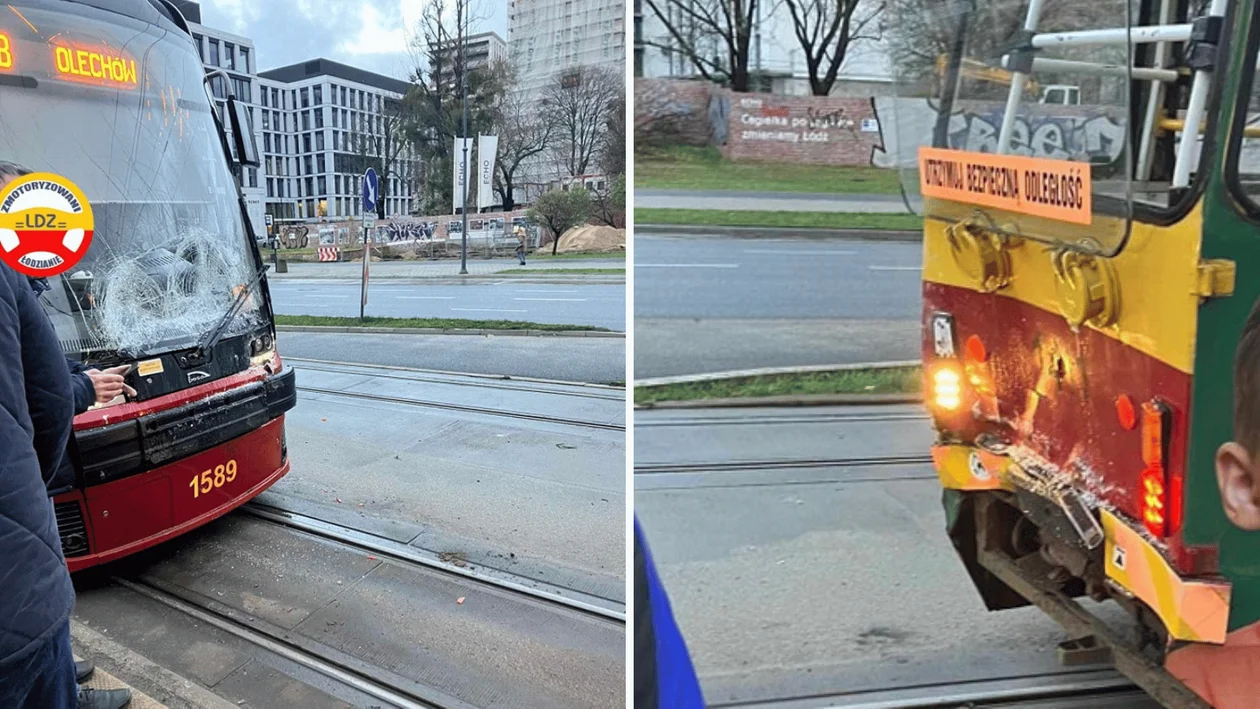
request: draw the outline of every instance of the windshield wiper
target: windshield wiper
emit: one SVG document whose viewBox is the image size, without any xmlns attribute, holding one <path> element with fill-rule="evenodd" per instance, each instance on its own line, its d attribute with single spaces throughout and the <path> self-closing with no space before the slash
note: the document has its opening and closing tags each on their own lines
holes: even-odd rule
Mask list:
<svg viewBox="0 0 1260 709">
<path fill-rule="evenodd" d="M 248 297 L 260 281 L 268 269 L 266 264 L 254 274 L 250 282 L 239 291 L 229 308 L 218 322 L 214 328 L 206 333 L 197 346 L 195 360 L 204 361 L 209 353 L 219 342 L 233 321 Z"/>
</svg>

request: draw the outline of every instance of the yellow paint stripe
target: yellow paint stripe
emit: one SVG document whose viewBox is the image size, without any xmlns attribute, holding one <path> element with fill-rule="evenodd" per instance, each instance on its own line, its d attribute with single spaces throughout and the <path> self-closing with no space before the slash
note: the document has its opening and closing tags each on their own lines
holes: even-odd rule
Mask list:
<svg viewBox="0 0 1260 709">
<path fill-rule="evenodd" d="M 1119 314 L 1115 324 L 1097 330 L 1186 373 L 1192 373 L 1199 298 L 1197 294 L 1202 222 L 1201 207 L 1197 206 L 1182 221 L 1167 227 L 1134 222 L 1128 244 L 1111 262 L 1116 274 L 1120 292 Z M 997 292 L 999 296 L 1009 297 L 1053 313 L 1060 313 L 1060 307 L 1048 245 L 1025 239 L 1020 245 L 1010 248 L 1011 283 Z M 945 235 L 946 223 L 930 219 L 925 221 L 925 237 L 923 277 L 925 281 L 980 291 L 979 286 L 955 261 Z"/>
<path fill-rule="evenodd" d="M 1230 584 L 1222 581 L 1188 581 L 1179 577 L 1159 552 L 1140 535 L 1112 513 L 1102 509 L 1101 515 L 1106 540 L 1105 551 L 1105 569 L 1108 577 L 1148 605 L 1162 620 L 1173 639 L 1221 644 L 1225 640 L 1229 614 Z"/>
<path fill-rule="evenodd" d="M 932 457 L 942 485 L 946 489 L 965 490 L 984 490 L 1011 489 L 1005 481 L 1005 474 L 1010 462 L 1007 458 L 986 453 L 968 446 L 952 445 L 932 446 Z M 971 456 L 974 451 L 982 464 L 983 474 L 976 475 L 971 466 Z"/>
</svg>

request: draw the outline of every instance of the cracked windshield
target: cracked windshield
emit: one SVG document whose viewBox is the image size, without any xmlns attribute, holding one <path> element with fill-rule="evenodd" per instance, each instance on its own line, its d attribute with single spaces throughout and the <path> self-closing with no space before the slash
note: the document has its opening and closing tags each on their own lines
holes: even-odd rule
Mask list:
<svg viewBox="0 0 1260 709">
<path fill-rule="evenodd" d="M 66 17 L 37 7 L 18 8 L 0 5 L 0 25 L 18 62 L 0 72 L 0 159 L 11 179 L 26 172 L 54 173 L 70 179 L 86 194 L 95 215 L 95 231 L 89 253 L 70 271 L 51 280 L 44 300 L 66 355 L 101 358 L 114 351 L 131 359 L 194 346 L 231 305 L 235 292 L 251 283 L 254 270 L 232 176 L 223 162 L 219 136 L 205 96 L 203 69 L 178 38 L 158 28 L 135 23 L 126 26 Z M 245 330 L 258 309 L 252 298 L 232 330 Z"/>
</svg>

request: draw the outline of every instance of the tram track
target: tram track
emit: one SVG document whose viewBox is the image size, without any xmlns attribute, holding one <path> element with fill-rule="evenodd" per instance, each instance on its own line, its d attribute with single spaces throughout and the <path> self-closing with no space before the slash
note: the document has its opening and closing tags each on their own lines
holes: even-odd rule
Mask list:
<svg viewBox="0 0 1260 709">
<path fill-rule="evenodd" d="M 810 469 L 920 465 L 932 463 L 931 455 L 903 455 L 871 457 L 807 459 L 782 459 L 712 462 L 682 463 L 660 463 L 636 464 L 634 468 L 636 474 L 707 473 Z"/>
<path fill-rule="evenodd" d="M 425 400 L 307 386 L 299 384 L 296 388 L 300 392 L 304 392 L 362 400 L 401 404 L 425 408 L 431 408 L 502 417 L 579 427 L 626 432 L 626 425 L 544 415 L 519 411 L 515 411 L 429 400 Z"/>
<path fill-rule="evenodd" d="M 265 522 L 293 529 L 346 546 L 370 552 L 402 563 L 440 572 L 460 579 L 494 587 L 624 625 L 625 621 L 625 603 L 618 600 L 594 595 L 482 565 L 480 572 L 466 566 L 461 567 L 442 560 L 441 553 L 388 539 L 366 532 L 312 517 L 290 510 L 253 501 L 241 507 L 241 511 Z"/>
<path fill-rule="evenodd" d="M 624 402 L 626 398 L 625 389 L 606 385 L 485 374 L 467 373 L 376 365 L 366 365 L 348 362 L 294 358 L 286 358 L 285 362 L 294 364 L 296 369 L 335 374 L 355 374 L 346 370 L 360 370 L 363 376 L 412 382 L 502 390 L 516 392 L 545 394 L 564 397 L 585 398 Z M 539 384 L 583 390 L 579 391 L 566 391 L 538 386 L 521 386 Z M 456 377 L 468 381 L 454 381 L 439 377 Z M 405 376 L 399 373 L 385 373 L 381 372 L 413 373 L 417 376 Z"/>
<path fill-rule="evenodd" d="M 635 428 L 673 428 L 696 427 L 801 425 L 825 424 L 830 423 L 843 424 L 906 421 L 924 421 L 930 418 L 926 413 L 912 412 L 873 411 L 852 413 L 827 412 L 781 415 L 667 417 L 637 416 L 635 423 Z"/>
<path fill-rule="evenodd" d="M 166 574 L 150 570 L 109 578 L 110 583 L 233 638 L 263 654 L 299 666 L 325 683 L 338 686 L 340 697 L 358 696 L 365 706 L 405 709 L 479 709 L 479 705 L 432 684 L 401 674 L 402 668 L 381 661 L 381 653 L 328 644 L 318 634 L 289 627 L 246 606 L 218 600 L 205 589 L 197 590 Z M 461 595 L 484 598 L 486 593 L 507 594 L 558 618 L 567 617 L 594 628 L 625 630 L 625 603 L 591 595 L 483 566 L 461 568 L 441 559 L 441 554 L 253 501 L 238 509 L 252 521 L 312 540 L 330 544 L 360 557 L 370 555 L 401 569 L 456 585 Z"/>
<path fill-rule="evenodd" d="M 1158 704 L 1128 680 L 1112 671 L 1100 669 L 1056 674 L 986 680 L 932 683 L 905 687 L 815 694 L 768 699 L 757 699 L 711 702 L 708 709 L 1086 709 L 1158 709 Z"/>
<path fill-rule="evenodd" d="M 158 579 L 143 577 L 136 579 L 115 577 L 110 580 L 116 585 L 232 636 L 250 645 L 295 663 L 347 688 L 399 709 L 478 709 L 473 705 L 450 696 L 434 688 L 412 681 L 311 640 L 297 633 L 290 632 L 211 599 L 205 598 Z"/>
</svg>

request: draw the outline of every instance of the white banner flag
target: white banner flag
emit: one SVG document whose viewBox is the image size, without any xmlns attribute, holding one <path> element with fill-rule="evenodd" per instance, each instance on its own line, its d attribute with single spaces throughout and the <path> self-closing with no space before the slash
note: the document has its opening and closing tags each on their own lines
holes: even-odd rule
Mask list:
<svg viewBox="0 0 1260 709">
<path fill-rule="evenodd" d="M 467 179 L 469 163 L 472 159 L 471 152 L 473 147 L 471 138 L 455 138 L 453 152 L 453 213 L 458 212 L 464 205 L 464 201 L 467 190 Z"/>
<path fill-rule="evenodd" d="M 497 136 L 479 135 L 477 162 L 479 175 L 478 198 L 478 209 L 484 209 L 489 207 L 494 203 L 493 180 L 497 150 Z"/>
</svg>

